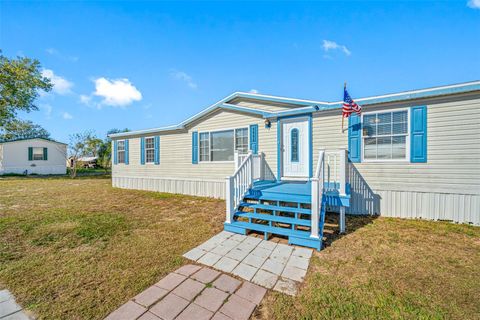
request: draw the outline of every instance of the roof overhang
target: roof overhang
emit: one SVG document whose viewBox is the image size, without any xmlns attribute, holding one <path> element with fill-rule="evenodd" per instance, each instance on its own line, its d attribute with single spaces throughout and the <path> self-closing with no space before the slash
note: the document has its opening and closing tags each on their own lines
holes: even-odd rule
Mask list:
<svg viewBox="0 0 480 320">
<path fill-rule="evenodd" d="M 185 130 L 188 125 L 216 110 L 220 109 L 250 114 L 260 116 L 267 119 L 306 114 L 337 109 L 341 109 L 343 105 L 343 101 L 331 102 L 307 100 L 242 92 L 235 92 L 182 122 L 177 125 L 143 130 L 112 134 L 108 137 L 115 138 L 172 131 Z M 383 95 L 356 99 L 354 100 L 361 105 L 372 105 L 405 101 L 467 93 L 476 91 L 480 91 L 480 81 L 475 81 L 464 83 L 430 88 Z M 278 103 L 297 105 L 294 109 L 275 112 L 271 112 L 227 103 L 237 98 L 241 98 Z"/>
</svg>

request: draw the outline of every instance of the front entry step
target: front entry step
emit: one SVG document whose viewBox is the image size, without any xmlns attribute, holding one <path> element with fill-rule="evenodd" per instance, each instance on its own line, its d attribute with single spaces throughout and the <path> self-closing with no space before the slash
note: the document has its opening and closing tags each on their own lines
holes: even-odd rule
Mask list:
<svg viewBox="0 0 480 320">
<path fill-rule="evenodd" d="M 266 225 L 237 221 L 232 222 L 224 224 L 224 230 L 232 232 L 246 235 L 250 230 L 264 232 L 265 235 L 272 234 L 287 236 L 289 244 L 299 245 L 316 249 L 316 250 L 320 250 L 322 245 L 322 239 L 310 237 L 310 232 L 298 230 L 293 230 L 285 228 L 277 227 Z"/>
</svg>

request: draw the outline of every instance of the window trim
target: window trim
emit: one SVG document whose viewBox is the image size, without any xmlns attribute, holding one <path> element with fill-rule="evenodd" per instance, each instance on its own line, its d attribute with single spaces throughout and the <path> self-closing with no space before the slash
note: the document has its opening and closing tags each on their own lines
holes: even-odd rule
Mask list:
<svg viewBox="0 0 480 320">
<path fill-rule="evenodd" d="M 243 126 L 226 128 L 212 130 L 198 131 L 198 163 L 200 164 L 215 163 L 232 163 L 236 160 L 232 160 L 212 161 L 211 158 L 211 133 L 221 132 L 228 131 L 234 131 L 233 139 L 234 147 L 234 152 L 235 152 L 237 145 L 236 146 L 235 131 L 238 129 L 246 129 L 247 133 L 247 147 L 249 150 L 250 136 L 250 132 L 248 124 L 247 126 Z M 200 135 L 205 133 L 208 134 L 209 148 L 208 146 L 209 160 L 207 161 L 202 161 L 200 155 L 201 146 L 200 141 L 201 141 L 200 136 Z"/>
<path fill-rule="evenodd" d="M 155 164 L 155 136 L 148 136 L 144 137 L 144 154 L 145 164 Z M 153 148 L 148 148 L 148 150 L 153 150 L 154 154 L 153 159 L 152 161 L 147 161 L 147 139 L 152 139 L 153 141 Z"/>
<path fill-rule="evenodd" d="M 117 160 L 117 165 L 123 164 L 121 165 L 126 165 L 126 157 L 125 159 L 126 152 L 125 145 L 126 139 L 120 139 L 122 140 L 117 140 L 117 148 L 116 152 Z M 120 162 L 119 152 L 123 152 L 124 154 L 123 162 Z M 120 150 L 119 146 L 119 142 L 123 142 L 123 150 Z"/>
<path fill-rule="evenodd" d="M 361 162 L 370 163 L 378 163 L 391 162 L 389 163 L 395 162 L 406 163 L 404 162 L 410 163 L 410 138 L 411 134 L 410 130 L 411 120 L 411 108 L 407 107 L 402 108 L 398 108 L 382 110 L 372 111 L 366 112 L 362 112 L 361 117 L 361 127 L 360 131 L 361 145 Z M 407 111 L 407 132 L 405 136 L 406 141 L 405 144 L 406 149 L 405 155 L 405 159 L 364 159 L 364 149 L 365 147 L 363 131 L 364 123 L 364 116 L 369 114 L 390 113 L 396 112 L 399 111 Z M 394 135 L 389 135 L 390 138 Z"/>
</svg>

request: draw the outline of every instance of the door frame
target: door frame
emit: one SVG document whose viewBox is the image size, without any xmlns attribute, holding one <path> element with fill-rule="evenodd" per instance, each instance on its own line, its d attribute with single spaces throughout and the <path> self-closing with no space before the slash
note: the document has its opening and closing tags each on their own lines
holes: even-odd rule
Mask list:
<svg viewBox="0 0 480 320">
<path fill-rule="evenodd" d="M 294 116 L 289 116 L 281 117 L 277 118 L 277 181 L 282 180 L 283 174 L 283 151 L 282 153 L 283 131 L 282 129 L 284 120 L 290 120 L 294 119 L 303 120 L 307 120 L 308 128 L 308 135 L 309 139 L 308 146 L 309 160 L 308 177 L 295 179 L 293 180 L 303 180 L 308 179 L 312 177 L 313 159 L 313 137 L 312 118 L 312 114 L 306 114 L 308 115 Z"/>
</svg>

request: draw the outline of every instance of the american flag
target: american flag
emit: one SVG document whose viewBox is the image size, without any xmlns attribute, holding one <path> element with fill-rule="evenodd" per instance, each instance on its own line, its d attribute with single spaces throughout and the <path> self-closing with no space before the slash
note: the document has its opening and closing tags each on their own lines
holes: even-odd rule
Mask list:
<svg viewBox="0 0 480 320">
<path fill-rule="evenodd" d="M 361 113 L 361 106 L 360 106 L 354 102 L 354 101 L 350 96 L 345 87 L 344 90 L 343 109 L 342 116 L 345 117 L 349 117 L 351 113 L 356 112 L 359 116 Z"/>
</svg>

